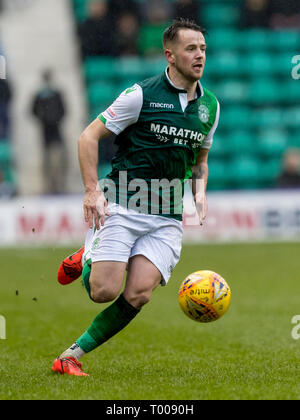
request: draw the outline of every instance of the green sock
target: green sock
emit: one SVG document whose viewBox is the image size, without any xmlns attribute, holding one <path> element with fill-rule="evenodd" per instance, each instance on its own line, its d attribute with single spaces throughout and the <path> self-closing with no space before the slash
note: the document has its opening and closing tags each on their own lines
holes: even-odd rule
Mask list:
<svg viewBox="0 0 300 420">
<path fill-rule="evenodd" d="M 76 342 L 81 349 L 86 353 L 90 352 L 105 342 L 124 328 L 140 311 L 127 302 L 122 293 L 118 299 L 103 311 L 95 318 L 90 327 Z"/>
<path fill-rule="evenodd" d="M 86 289 L 91 300 L 90 288 L 90 284 L 89 282 L 91 270 L 91 260 L 89 260 L 85 262 L 83 266 L 82 277 L 82 283 Z"/>
</svg>

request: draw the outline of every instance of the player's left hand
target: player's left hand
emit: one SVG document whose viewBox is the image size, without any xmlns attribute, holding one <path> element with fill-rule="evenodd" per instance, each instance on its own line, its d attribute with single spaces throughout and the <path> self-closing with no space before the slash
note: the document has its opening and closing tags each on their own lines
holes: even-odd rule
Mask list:
<svg viewBox="0 0 300 420">
<path fill-rule="evenodd" d="M 207 211 L 207 203 L 206 194 L 204 193 L 197 193 L 196 195 L 195 193 L 194 200 L 195 204 L 197 213 L 199 218 L 199 224 L 202 226 L 206 217 Z"/>
</svg>

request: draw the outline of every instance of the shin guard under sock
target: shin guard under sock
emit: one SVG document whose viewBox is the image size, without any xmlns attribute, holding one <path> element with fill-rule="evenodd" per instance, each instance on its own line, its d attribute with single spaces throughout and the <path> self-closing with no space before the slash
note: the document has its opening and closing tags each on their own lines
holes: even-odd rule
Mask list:
<svg viewBox="0 0 300 420">
<path fill-rule="evenodd" d="M 83 351 L 87 353 L 93 350 L 108 340 L 113 336 L 119 332 L 133 320 L 140 310 L 133 307 L 124 297 L 122 293 L 119 298 L 96 317 L 89 328 L 76 342 Z"/>
</svg>

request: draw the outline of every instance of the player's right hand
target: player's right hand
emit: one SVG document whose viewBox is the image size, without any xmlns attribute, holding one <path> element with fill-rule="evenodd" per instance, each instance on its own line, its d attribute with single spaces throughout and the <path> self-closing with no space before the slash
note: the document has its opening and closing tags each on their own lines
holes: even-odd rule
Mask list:
<svg viewBox="0 0 300 420">
<path fill-rule="evenodd" d="M 195 194 L 194 199 L 195 204 L 197 213 L 199 218 L 199 222 L 200 226 L 202 226 L 206 217 L 207 211 L 207 203 L 206 194 L 202 192 Z"/>
<path fill-rule="evenodd" d="M 84 200 L 84 213 L 85 221 L 89 224 L 89 228 L 92 229 L 94 225 L 98 231 L 100 229 L 100 225 L 103 226 L 105 221 L 105 216 L 109 215 L 107 208 L 108 204 L 106 199 L 102 191 L 96 190 L 92 192 L 86 192 Z"/>
</svg>

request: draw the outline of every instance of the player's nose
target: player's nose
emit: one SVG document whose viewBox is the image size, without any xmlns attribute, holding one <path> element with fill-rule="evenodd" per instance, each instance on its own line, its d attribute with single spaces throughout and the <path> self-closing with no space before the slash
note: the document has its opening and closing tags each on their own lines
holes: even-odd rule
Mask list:
<svg viewBox="0 0 300 420">
<path fill-rule="evenodd" d="M 197 48 L 197 56 L 198 58 L 202 58 L 203 59 L 205 55 L 205 51 L 203 49 L 199 48 L 198 50 Z"/>
</svg>

